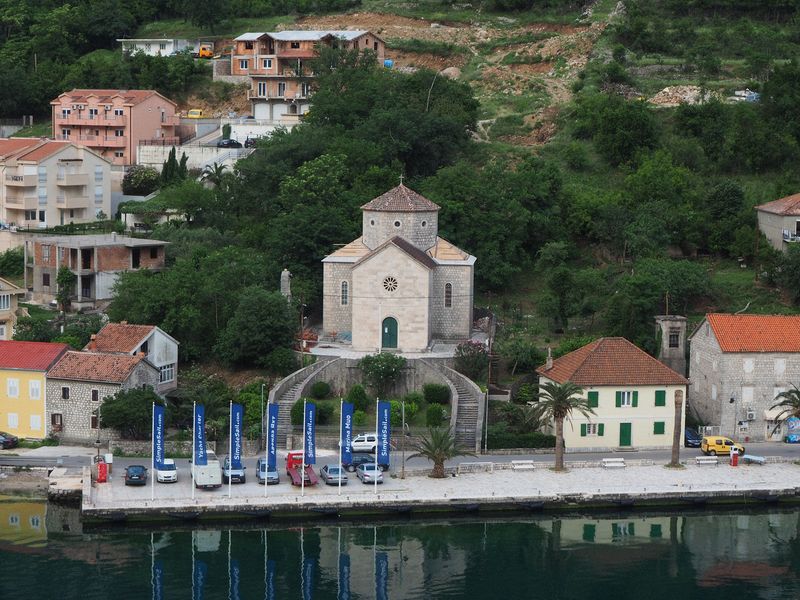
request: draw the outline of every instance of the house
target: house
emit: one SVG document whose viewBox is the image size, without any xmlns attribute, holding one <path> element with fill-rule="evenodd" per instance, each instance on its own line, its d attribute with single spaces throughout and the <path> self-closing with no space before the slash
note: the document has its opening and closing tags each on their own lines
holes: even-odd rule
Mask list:
<svg viewBox="0 0 800 600">
<path fill-rule="evenodd" d="M 104 400 L 122 390 L 146 387 L 155 388 L 158 383 L 158 370 L 142 355 L 135 356 L 89 352 L 68 351 L 49 369 L 46 389 L 48 419 L 53 430 L 62 441 L 81 442 L 93 442 L 101 437 L 98 428 L 98 411 L 102 417 L 102 405 Z"/>
<path fill-rule="evenodd" d="M 124 321 L 119 323 L 108 323 L 96 334 L 91 336 L 91 341 L 83 350 L 111 354 L 124 354 L 132 356 L 143 355 L 159 372 L 158 385 L 154 387 L 158 393 L 162 395 L 169 391 L 177 388 L 178 350 L 179 342 L 156 326 L 130 324 Z"/>
<path fill-rule="evenodd" d="M 93 150 L 67 142 L 42 140 L 37 138 L 12 138 L 0 140 L 0 223 L 21 228 L 42 228 L 73 223 L 94 222 L 101 213 L 107 216 L 111 214 L 111 163 Z"/>
<path fill-rule="evenodd" d="M 758 226 L 760 231 L 765 235 L 772 246 L 779 251 L 786 251 L 789 245 L 800 242 L 800 194 L 795 194 L 757 206 L 756 206 Z"/>
<path fill-rule="evenodd" d="M 135 165 L 137 158 L 137 149 L 140 144 L 174 145 L 180 142 L 176 129 L 180 121 L 176 114 L 176 103 L 153 90 L 74 89 L 60 95 L 51 102 L 53 137 L 91 148 L 116 165 Z"/>
<path fill-rule="evenodd" d="M 26 294 L 25 290 L 0 277 L 0 340 L 12 340 L 17 319 L 18 299 Z"/>
<path fill-rule="evenodd" d="M 600 449 L 633 447 L 640 448 L 667 448 L 672 447 L 676 399 L 685 399 L 688 380 L 622 337 L 609 337 L 596 340 L 555 360 L 548 359 L 548 363 L 538 369 L 540 384 L 550 382 L 562 384 L 569 381 L 583 388 L 582 397 L 587 399 L 595 414 L 588 418 L 575 411 L 564 425 L 564 440 L 567 449 L 586 448 Z M 683 431 L 685 407 L 684 401 L 680 424 Z"/>
<path fill-rule="evenodd" d="M 107 300 L 112 297 L 112 289 L 120 273 L 141 269 L 162 270 L 165 265 L 165 248 L 167 242 L 121 236 L 113 233 L 100 235 L 48 236 L 35 237 L 25 242 L 25 284 L 35 302 L 48 303 L 54 300 L 57 289 L 56 279 L 60 265 L 67 266 L 77 277 L 71 302 L 74 308 L 95 307 L 98 301 Z"/>
<path fill-rule="evenodd" d="M 48 370 L 69 350 L 66 344 L 56 343 L 17 341 L 0 341 L 0 429 L 22 438 L 43 439 L 50 433 L 46 416 L 46 382 Z"/>
<path fill-rule="evenodd" d="M 438 237 L 438 205 L 401 184 L 362 206 L 362 236 L 323 258 L 323 335 L 352 341 L 352 349 L 362 351 L 377 351 L 388 349 L 410 352 L 426 352 L 434 341 L 462 341 L 470 337 L 472 323 L 475 257 Z"/>
<path fill-rule="evenodd" d="M 384 62 L 385 44 L 383 40 L 369 31 L 345 31 L 339 30 L 311 31 L 293 30 L 277 32 L 248 32 L 234 39 L 235 46 L 231 54 L 231 76 L 249 77 L 250 87 L 248 94 L 252 107 L 252 115 L 258 120 L 283 121 L 296 122 L 309 110 L 313 75 L 309 64 L 317 55 L 317 48 L 321 45 L 351 49 L 369 50 L 375 53 L 378 61 Z"/>
<path fill-rule="evenodd" d="M 169 56 L 187 50 L 194 52 L 197 46 L 197 42 L 185 39 L 147 38 L 142 38 L 138 39 L 116 39 L 121 45 L 122 53 L 132 54 L 141 53 L 150 56 Z"/>
<path fill-rule="evenodd" d="M 777 419 L 780 409 L 772 409 L 777 395 L 795 385 L 800 385 L 800 315 L 708 314 L 690 337 L 689 371 L 691 384 L 689 400 L 691 408 L 704 423 L 719 427 L 721 434 L 757 441 L 782 440 L 785 433 L 785 425 Z"/>
</svg>

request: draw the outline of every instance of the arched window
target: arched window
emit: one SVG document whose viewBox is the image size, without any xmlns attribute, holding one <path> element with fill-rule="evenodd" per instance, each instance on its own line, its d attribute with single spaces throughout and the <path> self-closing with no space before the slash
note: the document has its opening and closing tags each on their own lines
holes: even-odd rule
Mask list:
<svg viewBox="0 0 800 600">
<path fill-rule="evenodd" d="M 348 282 L 344 280 L 341 284 L 341 305 L 343 306 L 348 305 L 349 298 L 348 295 L 349 290 L 348 289 Z"/>
<path fill-rule="evenodd" d="M 452 307 L 452 283 L 446 283 L 444 290 L 444 306 L 448 308 Z"/>
</svg>

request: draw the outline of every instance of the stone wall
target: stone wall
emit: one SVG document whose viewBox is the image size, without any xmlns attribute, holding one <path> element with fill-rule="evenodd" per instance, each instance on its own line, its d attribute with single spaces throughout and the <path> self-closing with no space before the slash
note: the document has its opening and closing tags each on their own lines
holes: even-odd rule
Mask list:
<svg viewBox="0 0 800 600">
<path fill-rule="evenodd" d="M 151 450 L 152 446 L 150 440 L 126 440 L 118 438 L 111 438 L 108 443 L 109 451 L 115 454 L 121 453 L 126 455 L 143 456 L 151 457 Z M 169 458 L 175 456 L 191 456 L 192 452 L 192 440 L 183 441 L 165 440 L 165 456 Z M 207 449 L 216 452 L 217 445 L 217 441 L 206 441 Z"/>
<path fill-rule="evenodd" d="M 431 317 L 431 334 L 434 339 L 442 340 L 463 341 L 470 337 L 472 320 L 473 284 L 473 267 L 469 265 L 446 266 L 440 265 L 434 268 L 430 307 Z M 451 307 L 445 307 L 445 286 L 449 282 L 452 286 Z"/>
<path fill-rule="evenodd" d="M 390 239 L 397 236 L 401 237 L 422 250 L 426 250 L 435 245 L 438 232 L 438 215 L 437 211 L 413 212 L 396 212 L 368 211 L 364 210 L 362 214 L 362 224 L 363 242 L 369 249 L 374 249 Z"/>
<path fill-rule="evenodd" d="M 353 283 L 351 273 L 352 263 L 323 262 L 324 280 L 323 319 L 323 329 L 326 334 L 334 331 L 338 333 L 350 333 L 352 328 Z M 348 305 L 341 305 L 341 285 L 344 280 L 348 285 Z"/>
<path fill-rule="evenodd" d="M 757 213 L 758 226 L 760 230 L 767 238 L 771 246 L 780 251 L 785 251 L 786 245 L 783 240 L 783 230 L 787 229 L 794 233 L 796 229 L 796 223 L 797 217 L 793 216 L 785 216 L 766 212 L 759 210 Z"/>
<path fill-rule="evenodd" d="M 222 163 L 228 160 L 237 160 L 245 157 L 252 153 L 252 148 L 231 149 L 227 148 L 219 148 L 215 146 L 183 145 L 181 146 L 140 146 L 138 152 L 138 160 L 137 164 L 152 167 L 160 171 L 170 152 L 174 147 L 179 157 L 184 153 L 187 158 L 187 167 L 200 169 L 215 162 Z"/>
</svg>

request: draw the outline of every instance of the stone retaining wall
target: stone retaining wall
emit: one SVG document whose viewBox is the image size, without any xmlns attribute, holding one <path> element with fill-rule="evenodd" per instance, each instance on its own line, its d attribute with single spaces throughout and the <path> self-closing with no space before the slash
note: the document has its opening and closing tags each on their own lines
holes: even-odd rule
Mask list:
<svg viewBox="0 0 800 600">
<path fill-rule="evenodd" d="M 120 451 L 126 455 L 133 455 L 150 456 L 151 452 L 151 442 L 148 440 L 131 440 L 113 439 L 109 441 L 109 448 L 110 452 L 115 454 Z M 192 440 L 184 441 L 167 440 L 165 443 L 165 455 L 169 457 L 176 454 L 185 456 L 192 454 Z M 217 441 L 207 441 L 207 449 L 216 452 Z"/>
</svg>

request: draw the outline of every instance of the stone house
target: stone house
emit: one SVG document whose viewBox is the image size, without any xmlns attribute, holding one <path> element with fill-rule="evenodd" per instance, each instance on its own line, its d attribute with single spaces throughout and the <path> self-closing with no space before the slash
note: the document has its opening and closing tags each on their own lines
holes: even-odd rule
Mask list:
<svg viewBox="0 0 800 600">
<path fill-rule="evenodd" d="M 603 449 L 632 447 L 657 449 L 672 447 L 675 416 L 675 399 L 685 399 L 688 380 L 624 338 L 610 337 L 596 340 L 555 360 L 550 360 L 536 371 L 540 377 L 540 384 L 550 382 L 560 383 L 571 382 L 583 388 L 582 397 L 586 397 L 595 414 L 588 418 L 575 412 L 564 424 L 564 439 L 566 448 L 571 450 L 580 448 Z M 684 401 L 680 425 L 683 432 L 685 409 Z"/>
<path fill-rule="evenodd" d="M 362 206 L 362 236 L 323 259 L 324 282 L 323 317 L 324 335 L 352 343 L 353 350 L 372 352 L 390 349 L 405 352 L 425 352 L 437 341 L 460 342 L 470 337 L 472 323 L 475 258 L 438 236 L 438 216 L 439 206 L 402 184 Z"/>
<path fill-rule="evenodd" d="M 0 277 L 0 340 L 10 340 L 13 338 L 14 330 L 17 320 L 18 298 L 25 296 L 25 290 Z"/>
<path fill-rule="evenodd" d="M 142 355 L 159 371 L 159 377 L 158 384 L 155 389 L 160 395 L 177 388 L 178 362 L 178 342 L 157 326 L 149 325 L 134 325 L 125 321 L 118 323 L 108 323 L 96 334 L 92 335 L 84 351 L 112 354 L 123 354 L 131 356 Z"/>
<path fill-rule="evenodd" d="M 772 409 L 778 394 L 789 389 L 791 384 L 800 385 L 800 315 L 708 314 L 690 337 L 690 407 L 705 424 L 719 427 L 722 435 L 758 441 L 781 440 L 785 434 L 784 425 L 776 420 L 780 409 Z"/>
<path fill-rule="evenodd" d="M 800 242 L 800 194 L 795 194 L 790 196 L 769 202 L 755 207 L 757 214 L 758 227 L 774 248 L 780 251 L 786 251 L 789 245 Z"/>
<path fill-rule="evenodd" d="M 142 355 L 131 356 L 127 355 L 69 351 L 49 370 L 46 388 L 47 418 L 52 430 L 64 442 L 89 443 L 101 438 L 98 428 L 98 412 L 102 415 L 102 405 L 105 399 L 122 390 L 147 387 L 156 389 L 159 378 L 159 371 Z M 108 433 L 104 432 L 101 439 L 107 439 Z"/>
</svg>

